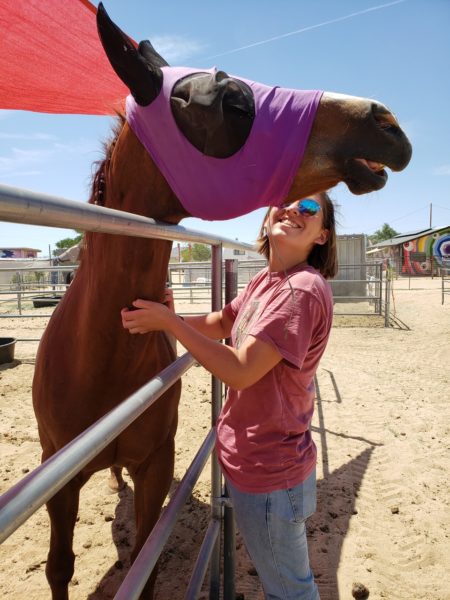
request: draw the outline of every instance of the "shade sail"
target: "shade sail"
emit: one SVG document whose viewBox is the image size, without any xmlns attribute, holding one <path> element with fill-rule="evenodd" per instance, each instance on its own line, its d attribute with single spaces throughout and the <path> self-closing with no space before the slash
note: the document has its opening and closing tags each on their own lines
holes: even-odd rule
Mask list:
<svg viewBox="0 0 450 600">
<path fill-rule="evenodd" d="M 97 8 L 86 0 L 0 0 L 0 29 L 1 33 L 0 72 L 0 108 L 25 110 L 37 112 L 75 114 L 113 114 L 116 108 L 121 108 L 128 91 L 112 69 L 104 52 L 97 33 L 95 14 Z"/>
</svg>

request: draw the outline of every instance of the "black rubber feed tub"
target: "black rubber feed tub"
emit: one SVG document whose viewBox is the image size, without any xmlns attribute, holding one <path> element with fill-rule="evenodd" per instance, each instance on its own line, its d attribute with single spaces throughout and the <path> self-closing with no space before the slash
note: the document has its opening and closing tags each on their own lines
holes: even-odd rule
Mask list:
<svg viewBox="0 0 450 600">
<path fill-rule="evenodd" d="M 44 296 L 37 296 L 32 298 L 34 308 L 38 308 L 56 306 L 59 302 L 62 299 L 63 295 L 54 294 L 56 295 Z"/>
<path fill-rule="evenodd" d="M 16 338 L 8 337 L 0 337 L 0 364 L 9 363 L 14 361 L 14 354 L 15 350 Z"/>
</svg>

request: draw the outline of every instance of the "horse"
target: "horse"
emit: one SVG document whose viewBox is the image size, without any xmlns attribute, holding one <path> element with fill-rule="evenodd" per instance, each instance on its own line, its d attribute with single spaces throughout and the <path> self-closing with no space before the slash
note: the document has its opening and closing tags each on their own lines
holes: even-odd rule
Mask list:
<svg viewBox="0 0 450 600">
<path fill-rule="evenodd" d="M 221 220 L 252 211 L 263 193 L 263 203 L 289 201 L 328 189 L 343 180 L 356 195 L 382 188 L 387 180 L 385 165 L 396 171 L 405 168 L 411 156 L 411 146 L 393 114 L 385 106 L 373 100 L 323 93 L 311 93 L 302 108 L 308 122 L 303 136 L 294 128 L 297 137 L 289 138 L 290 127 L 274 134 L 280 137 L 271 144 L 271 134 L 280 120 L 257 122 L 261 114 L 270 119 L 278 98 L 290 110 L 300 96 L 279 88 L 270 89 L 214 70 L 173 71 L 147 40 L 136 46 L 109 18 L 101 3 L 97 13 L 98 32 L 111 65 L 130 91 L 126 116 L 120 115 L 93 179 L 89 202 L 175 224 L 190 215 Z M 131 337 L 121 326 L 120 310 L 138 297 L 162 303 L 172 242 L 87 232 L 77 274 L 49 321 L 37 353 L 32 390 L 43 462 L 175 360 L 175 353 L 164 331 Z M 52 529 L 46 571 L 53 600 L 68 600 L 68 584 L 74 572 L 73 536 L 81 488 L 99 469 L 112 468 L 111 474 L 119 476 L 121 467 L 127 469 L 134 485 L 136 540 L 130 557 L 133 562 L 156 522 L 173 477 L 175 438 L 180 387 L 179 381 L 46 503 Z M 171 128 L 176 141 L 158 131 L 159 116 L 150 115 L 156 128 L 144 132 L 146 112 L 159 102 L 164 127 Z M 191 201 L 191 185 L 200 195 L 205 184 L 212 185 L 197 205 Z M 153 572 L 140 598 L 152 599 L 155 576 Z M 223 196 L 224 176 L 233 189 Z M 166 78 L 171 82 L 165 98 L 161 96 Z M 266 161 L 258 172 L 258 161 L 261 154 Z M 278 173 L 266 173 L 269 163 Z M 225 176 L 213 170 L 225 168 Z M 156 135 L 156 139 L 148 142 L 147 135 Z M 260 140 L 265 140 L 264 152 Z"/>
</svg>

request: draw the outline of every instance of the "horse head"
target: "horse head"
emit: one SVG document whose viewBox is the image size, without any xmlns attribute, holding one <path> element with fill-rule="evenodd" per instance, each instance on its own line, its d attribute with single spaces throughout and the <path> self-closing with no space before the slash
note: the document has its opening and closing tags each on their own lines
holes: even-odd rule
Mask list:
<svg viewBox="0 0 450 600">
<path fill-rule="evenodd" d="M 386 167 L 398 172 L 406 167 L 411 157 L 411 145 L 394 116 L 383 104 L 373 100 L 314 90 L 297 90 L 267 86 L 217 70 L 170 67 L 147 40 L 137 46 L 110 20 L 101 2 L 96 15 L 99 35 L 112 67 L 130 90 L 126 103 L 126 120 L 172 189 L 188 215 L 211 220 L 234 218 L 264 206 L 275 206 L 328 189 L 343 181 L 354 195 L 382 189 L 387 181 Z"/>
</svg>

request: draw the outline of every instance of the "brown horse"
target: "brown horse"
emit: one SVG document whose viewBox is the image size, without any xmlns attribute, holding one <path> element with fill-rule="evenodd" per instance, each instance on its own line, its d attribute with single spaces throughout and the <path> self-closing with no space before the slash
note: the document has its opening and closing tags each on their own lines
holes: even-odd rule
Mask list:
<svg viewBox="0 0 450 600">
<path fill-rule="evenodd" d="M 171 242 L 97 233 L 86 233 L 83 253 L 77 275 L 50 320 L 39 347 L 33 385 L 33 401 L 45 460 L 136 390 L 174 360 L 174 351 L 163 332 L 131 337 L 121 326 L 120 310 L 138 297 L 158 301 L 163 299 Z M 73 532 L 77 515 L 80 489 L 95 471 L 110 467 L 126 467 L 134 484 L 137 541 L 131 556 L 133 560 L 155 524 L 172 480 L 180 384 L 176 383 L 163 397 L 140 417 L 47 503 L 51 524 L 51 538 L 46 572 L 54 600 L 68 600 L 68 584 L 74 572 Z M 411 155 L 410 145 L 391 113 L 382 105 L 369 100 L 323 94 L 304 156 L 289 193 L 289 198 L 310 195 L 345 180 L 353 192 L 360 193 L 381 188 L 386 179 L 382 164 L 398 170 L 405 167 Z M 90 202 L 175 224 L 189 215 L 127 122 L 122 117 L 95 176 Z M 100 36 L 111 63 L 139 103 L 149 103 L 159 94 L 162 67 L 166 64 L 147 41 L 136 48 L 110 20 L 100 5 L 98 15 Z M 232 136 L 221 135 L 208 141 L 209 155 L 223 152 L 229 142 L 234 149 L 245 141 L 251 117 L 249 112 L 241 119 L 230 116 Z M 180 127 L 194 145 L 202 145 L 202 137 L 195 125 L 184 122 Z M 185 99 L 188 92 L 184 79 L 172 94 Z M 152 598 L 153 578 L 145 588 L 141 598 Z M 200 93 L 197 89 L 191 104 L 195 105 Z M 203 119 L 209 129 L 209 114 Z M 225 121 L 230 112 L 224 109 Z"/>
</svg>

